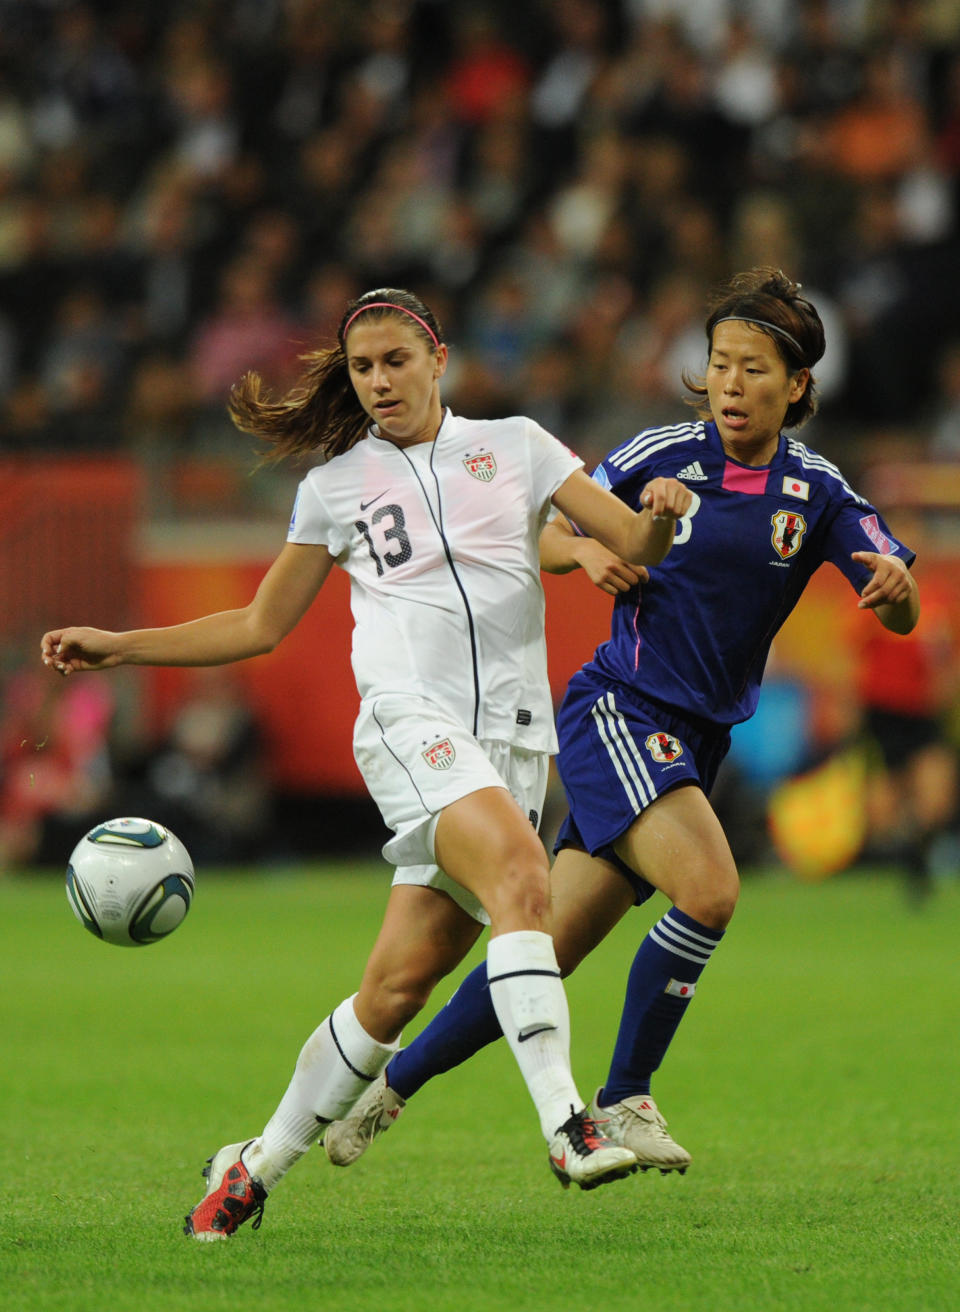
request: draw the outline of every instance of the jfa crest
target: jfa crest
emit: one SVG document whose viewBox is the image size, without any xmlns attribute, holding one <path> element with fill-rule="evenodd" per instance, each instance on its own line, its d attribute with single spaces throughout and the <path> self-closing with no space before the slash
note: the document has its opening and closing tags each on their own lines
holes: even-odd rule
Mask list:
<svg viewBox="0 0 960 1312">
<path fill-rule="evenodd" d="M 423 758 L 430 767 L 436 770 L 445 770 L 451 767 L 455 759 L 455 750 L 449 739 L 443 739 L 428 747 L 422 754 Z"/>
<path fill-rule="evenodd" d="M 468 455 L 463 461 L 465 467 L 472 476 L 480 481 L 487 483 L 493 480 L 497 472 L 497 464 L 493 453 L 488 451 L 482 451 L 472 455 Z"/>
<path fill-rule="evenodd" d="M 779 556 L 785 560 L 796 554 L 801 545 L 803 536 L 807 528 L 807 524 L 803 515 L 793 511 L 779 510 L 771 517 L 772 529 L 772 543 Z"/>
<path fill-rule="evenodd" d="M 645 746 L 655 761 L 662 763 L 671 763 L 680 757 L 683 752 L 683 748 L 677 738 L 664 732 L 657 732 L 649 735 L 645 742 Z"/>
</svg>

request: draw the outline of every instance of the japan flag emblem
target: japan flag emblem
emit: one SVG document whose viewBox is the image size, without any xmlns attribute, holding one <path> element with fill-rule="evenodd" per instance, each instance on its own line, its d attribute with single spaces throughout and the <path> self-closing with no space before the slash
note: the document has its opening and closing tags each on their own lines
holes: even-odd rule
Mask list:
<svg viewBox="0 0 960 1312">
<path fill-rule="evenodd" d="M 800 548 L 807 526 L 804 516 L 794 511 L 779 510 L 771 518 L 772 528 L 772 544 L 780 557 L 785 560 L 795 555 Z"/>
<path fill-rule="evenodd" d="M 493 453 L 488 451 L 481 451 L 472 455 L 468 455 L 462 462 L 470 475 L 478 480 L 485 483 L 491 482 L 497 473 L 497 464 Z"/>
<path fill-rule="evenodd" d="M 649 735 L 645 741 L 645 746 L 655 761 L 662 763 L 671 763 L 683 754 L 683 747 L 675 736 L 663 732 L 656 732 Z"/>
<path fill-rule="evenodd" d="M 445 738 L 433 744 L 421 754 L 429 767 L 436 770 L 448 770 L 454 762 L 456 757 L 455 749 L 449 739 Z"/>
</svg>

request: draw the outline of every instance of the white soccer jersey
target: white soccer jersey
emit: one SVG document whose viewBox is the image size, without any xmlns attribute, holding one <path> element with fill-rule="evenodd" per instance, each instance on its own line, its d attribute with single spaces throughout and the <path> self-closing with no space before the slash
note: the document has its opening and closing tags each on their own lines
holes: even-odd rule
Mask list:
<svg viewBox="0 0 960 1312">
<path fill-rule="evenodd" d="M 552 701 L 547 674 L 543 593 L 539 574 L 538 539 L 550 509 L 550 497 L 583 462 L 530 418 L 520 417 L 498 420 L 466 420 L 446 411 L 436 441 L 403 448 L 379 437 L 374 428 L 351 450 L 310 471 L 300 485 L 287 539 L 295 543 L 324 544 L 350 576 L 354 628 L 351 659 L 358 688 L 364 701 L 388 694 L 415 694 L 454 715 L 473 735 L 540 751 L 556 751 Z"/>
</svg>

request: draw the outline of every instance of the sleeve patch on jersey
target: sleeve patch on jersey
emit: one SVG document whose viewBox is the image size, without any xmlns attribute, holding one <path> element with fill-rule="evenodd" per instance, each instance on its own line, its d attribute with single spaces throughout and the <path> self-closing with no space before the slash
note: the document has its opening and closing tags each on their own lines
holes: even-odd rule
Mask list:
<svg viewBox="0 0 960 1312">
<path fill-rule="evenodd" d="M 594 470 L 591 477 L 601 486 L 608 490 L 612 489 L 611 481 L 603 465 L 599 464 Z"/>
<path fill-rule="evenodd" d="M 877 551 L 883 554 L 890 554 L 893 549 L 893 544 L 880 528 L 877 515 L 873 514 L 860 518 L 860 524 L 867 536 L 873 543 Z"/>
<path fill-rule="evenodd" d="M 809 483 L 803 480 L 797 479 L 790 476 L 784 476 L 782 486 L 782 490 L 783 494 L 793 496 L 806 501 L 809 499 Z"/>
</svg>

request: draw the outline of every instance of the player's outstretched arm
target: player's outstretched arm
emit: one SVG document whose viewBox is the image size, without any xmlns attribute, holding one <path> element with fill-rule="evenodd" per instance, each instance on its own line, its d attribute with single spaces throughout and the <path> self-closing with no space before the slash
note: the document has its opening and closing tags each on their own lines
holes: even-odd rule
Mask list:
<svg viewBox="0 0 960 1312">
<path fill-rule="evenodd" d="M 884 627 L 895 633 L 903 635 L 910 633 L 916 625 L 920 611 L 919 588 L 909 569 L 899 557 L 867 551 L 852 552 L 852 558 L 864 564 L 871 570 L 872 576 L 860 594 L 858 608 L 873 610 Z"/>
<path fill-rule="evenodd" d="M 180 666 L 200 666 L 230 663 L 270 651 L 297 623 L 329 575 L 334 560 L 324 546 L 287 544 L 263 579 L 252 601 L 246 607 L 215 613 L 182 624 L 160 628 L 115 632 L 86 627 L 66 627 L 49 630 L 41 639 L 41 657 L 45 665 L 66 676 L 74 672 L 102 670 L 122 664 Z"/>
<path fill-rule="evenodd" d="M 595 586 L 612 596 L 627 591 L 639 582 L 646 582 L 649 576 L 648 570 L 642 565 L 631 565 L 593 539 L 576 534 L 569 522 L 563 515 L 558 514 L 542 531 L 539 544 L 541 568 L 548 573 L 561 574 L 582 568 Z"/>
<path fill-rule="evenodd" d="M 621 500 L 580 470 L 576 470 L 553 495 L 553 503 L 588 536 L 597 540 L 624 560 L 636 565 L 655 565 L 664 559 L 673 544 L 676 522 L 689 508 L 692 499 L 689 489 L 676 479 L 656 478 L 648 483 L 641 494 L 642 511 L 634 512 Z"/>
</svg>

